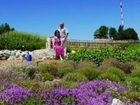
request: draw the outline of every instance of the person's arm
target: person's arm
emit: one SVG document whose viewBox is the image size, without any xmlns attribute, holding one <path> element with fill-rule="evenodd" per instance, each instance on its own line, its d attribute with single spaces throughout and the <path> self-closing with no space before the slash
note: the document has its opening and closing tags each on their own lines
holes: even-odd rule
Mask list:
<svg viewBox="0 0 140 105">
<path fill-rule="evenodd" d="M 51 38 L 52 44 L 52 49 L 54 47 L 55 39 L 55 37 L 53 37 Z"/>
<path fill-rule="evenodd" d="M 63 47 L 67 39 L 69 33 L 67 33 L 64 38 L 62 45 Z"/>
</svg>

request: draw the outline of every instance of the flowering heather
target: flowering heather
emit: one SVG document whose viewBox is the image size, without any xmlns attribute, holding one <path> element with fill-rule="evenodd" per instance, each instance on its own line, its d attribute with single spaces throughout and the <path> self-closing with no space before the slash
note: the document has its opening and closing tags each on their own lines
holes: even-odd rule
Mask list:
<svg viewBox="0 0 140 105">
<path fill-rule="evenodd" d="M 11 105 L 15 103 L 19 102 L 33 95 L 27 90 L 22 88 L 17 85 L 12 85 L 11 88 L 7 89 L 0 93 L 0 99 L 1 99 L 6 102 L 6 104 L 10 105 L 9 104 Z"/>
<path fill-rule="evenodd" d="M 61 88 L 53 90 L 40 92 L 38 95 L 42 97 L 44 105 L 76 105 L 106 105 L 110 105 L 112 101 L 112 97 L 110 93 L 111 93 L 112 89 L 114 89 L 119 92 L 126 90 L 127 89 L 114 82 L 102 80 L 95 80 L 97 81 L 93 81 L 85 83 L 80 83 L 77 87 L 70 89 Z M 73 98 L 73 101 L 71 102 L 67 101 L 67 104 L 64 99 L 67 97 L 67 98 L 69 97 L 70 99 Z"/>
<path fill-rule="evenodd" d="M 8 82 L 5 80 L 0 80 L 0 92 L 11 87 L 12 85 Z"/>
<path fill-rule="evenodd" d="M 24 74 L 15 72 L 16 71 L 10 70 L 3 70 L 1 71 L 0 72 L 0 77 L 5 80 L 17 79 L 24 80 L 25 77 Z"/>
<path fill-rule="evenodd" d="M 124 87 L 123 87 L 115 82 L 108 81 L 104 80 L 97 80 L 88 82 L 84 82 L 80 83 L 74 88 L 62 88 L 54 89 L 46 91 L 42 91 L 38 93 L 34 94 L 30 93 L 28 90 L 24 89 L 17 85 L 11 84 L 10 84 L 4 80 L 0 80 L 0 83 L 4 86 L 3 91 L 0 91 L 0 100 L 3 100 L 6 104 L 11 105 L 18 103 L 19 103 L 30 97 L 35 96 L 40 97 L 43 105 L 111 105 L 113 97 L 112 98 L 111 93 L 115 91 L 119 93 L 124 91 L 128 89 Z M 130 102 L 126 102 L 125 105 L 140 105 L 140 102 L 136 102 L 132 103 Z"/>
</svg>

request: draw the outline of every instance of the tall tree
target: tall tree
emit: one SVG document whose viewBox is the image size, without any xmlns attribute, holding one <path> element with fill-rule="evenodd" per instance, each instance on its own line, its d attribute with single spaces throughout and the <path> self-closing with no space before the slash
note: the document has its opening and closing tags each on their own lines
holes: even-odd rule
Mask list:
<svg viewBox="0 0 140 105">
<path fill-rule="evenodd" d="M 123 31 L 124 31 L 124 26 L 120 25 L 118 29 L 118 33 L 119 33 Z"/>
<path fill-rule="evenodd" d="M 124 38 L 127 40 L 138 40 L 139 38 L 138 39 L 138 34 L 136 32 L 133 28 L 129 28 L 125 30 L 124 33 Z"/>
<path fill-rule="evenodd" d="M 0 34 L 2 34 L 10 31 L 14 31 L 16 29 L 9 27 L 11 26 L 7 23 L 3 24 L 1 24 L 0 27 Z"/>
<path fill-rule="evenodd" d="M 117 35 L 117 30 L 115 28 L 111 27 L 110 29 L 109 27 L 109 37 L 114 39 Z"/>
<path fill-rule="evenodd" d="M 97 39 L 101 37 L 98 29 L 94 32 L 94 38 Z"/>
<path fill-rule="evenodd" d="M 99 29 L 99 33 L 101 34 L 101 38 L 108 38 L 108 27 L 106 26 L 101 26 Z"/>
</svg>

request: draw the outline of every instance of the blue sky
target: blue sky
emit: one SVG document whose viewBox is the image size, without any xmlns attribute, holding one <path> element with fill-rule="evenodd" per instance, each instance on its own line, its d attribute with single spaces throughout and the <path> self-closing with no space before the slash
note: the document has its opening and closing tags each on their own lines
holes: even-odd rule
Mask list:
<svg viewBox="0 0 140 105">
<path fill-rule="evenodd" d="M 8 23 L 17 30 L 22 31 L 28 32 L 35 33 L 47 36 L 49 35 L 53 35 L 54 30 L 57 29 L 60 22 L 63 21 L 65 22 L 65 26 L 68 28 L 70 35 L 69 33 L 69 38 L 72 39 L 77 39 L 88 40 L 93 39 L 93 35 L 94 31 L 102 25 L 110 26 L 118 28 L 120 24 L 120 15 L 119 0 L 0 0 L 0 23 L 4 23 L 6 22 Z M 135 29 L 138 33 L 140 35 L 140 0 L 124 0 L 124 12 L 125 24 L 125 28 L 131 27 L 135 28 Z"/>
</svg>

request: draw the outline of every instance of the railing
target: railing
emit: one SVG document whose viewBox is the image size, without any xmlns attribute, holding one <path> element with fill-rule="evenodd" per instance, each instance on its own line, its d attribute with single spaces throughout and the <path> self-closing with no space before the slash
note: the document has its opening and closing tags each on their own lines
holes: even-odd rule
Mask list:
<svg viewBox="0 0 140 105">
<path fill-rule="evenodd" d="M 113 40 L 103 40 L 105 39 L 101 40 L 100 39 L 98 40 L 82 40 L 68 39 L 67 44 L 68 46 L 75 47 L 80 47 L 87 48 L 85 47 L 92 48 L 105 47 L 105 46 L 110 45 L 114 46 L 117 45 L 128 43 L 136 43 L 140 42 L 140 40 L 136 41 L 132 40 L 117 40 L 119 41 Z"/>
</svg>

